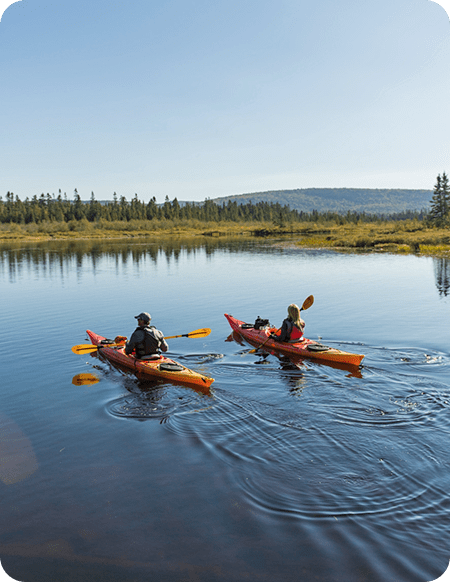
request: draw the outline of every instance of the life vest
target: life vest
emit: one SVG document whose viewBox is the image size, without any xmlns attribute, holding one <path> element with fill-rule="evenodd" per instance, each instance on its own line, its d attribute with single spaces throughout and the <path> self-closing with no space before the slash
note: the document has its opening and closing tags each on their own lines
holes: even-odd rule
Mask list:
<svg viewBox="0 0 450 582">
<path fill-rule="evenodd" d="M 292 327 L 290 335 L 290 341 L 292 341 L 300 339 L 303 337 L 303 333 L 302 329 L 298 328 L 297 325 L 293 324 Z"/>
<path fill-rule="evenodd" d="M 303 330 L 301 329 L 288 318 L 282 323 L 286 323 L 288 327 L 287 332 L 288 330 L 288 337 L 285 341 L 293 342 L 297 341 L 303 337 Z M 278 329 L 275 333 L 276 336 L 280 337 L 281 335 L 282 328 Z"/>
<path fill-rule="evenodd" d="M 134 331 L 143 331 L 145 335 L 143 340 L 135 345 L 135 353 L 137 358 L 141 358 L 145 355 L 154 354 L 160 354 L 159 350 L 161 345 L 161 340 L 158 336 L 158 330 L 153 326 L 146 326 L 145 328 L 139 327 Z"/>
</svg>

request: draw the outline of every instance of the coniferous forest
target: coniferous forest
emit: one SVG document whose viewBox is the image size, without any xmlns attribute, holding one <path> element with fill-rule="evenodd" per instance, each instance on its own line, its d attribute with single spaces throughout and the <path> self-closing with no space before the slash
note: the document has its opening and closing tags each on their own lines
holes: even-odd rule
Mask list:
<svg viewBox="0 0 450 582">
<path fill-rule="evenodd" d="M 140 201 L 137 195 L 129 202 L 123 195 L 119 199 L 115 193 L 112 201 L 98 202 L 92 192 L 90 202 L 82 201 L 76 189 L 72 201 L 65 195 L 37 195 L 23 201 L 11 192 L 7 192 L 5 201 L 0 196 L 0 223 L 31 224 L 40 224 L 46 222 L 70 222 L 85 220 L 92 222 L 104 221 L 108 222 L 137 220 L 162 221 L 235 222 L 271 222 L 281 227 L 291 223 L 306 222 L 333 222 L 339 224 L 385 220 L 425 219 L 426 211 L 407 211 L 388 215 L 349 211 L 344 214 L 333 212 L 303 212 L 275 202 L 248 202 L 242 205 L 235 200 L 220 204 L 207 199 L 202 203 L 188 202 L 180 204 L 176 198 L 171 201 L 167 198 L 163 204 L 158 204 L 154 196 L 148 203 Z"/>
<path fill-rule="evenodd" d="M 247 201 L 240 203 L 235 199 L 195 202 L 178 202 L 177 198 L 158 204 L 154 196 L 149 202 L 140 201 L 137 194 L 130 201 L 114 193 L 112 201 L 97 201 L 93 192 L 89 201 L 83 201 L 75 189 L 72 200 L 60 192 L 56 195 L 44 194 L 23 200 L 9 191 L 4 200 L 0 195 L 0 240 L 41 239 L 149 237 L 164 235 L 191 236 L 204 235 L 208 236 L 241 235 L 262 237 L 281 236 L 288 237 L 289 244 L 306 247 L 348 250 L 426 253 L 446 257 L 450 255 L 450 190 L 447 174 L 437 176 L 428 209 L 419 211 L 411 210 L 388 214 L 372 213 L 348 210 L 344 213 L 314 210 L 306 212 L 272 200 Z"/>
</svg>

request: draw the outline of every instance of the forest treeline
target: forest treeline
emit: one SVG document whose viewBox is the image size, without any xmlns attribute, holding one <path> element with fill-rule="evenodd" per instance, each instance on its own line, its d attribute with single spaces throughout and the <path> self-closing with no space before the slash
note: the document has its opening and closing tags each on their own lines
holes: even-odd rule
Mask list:
<svg viewBox="0 0 450 582">
<path fill-rule="evenodd" d="M 5 200 L 0 196 L 0 224 L 39 224 L 53 222 L 74 224 L 80 221 L 99 222 L 136 221 L 134 220 L 185 222 L 193 221 L 202 222 L 219 222 L 247 223 L 252 222 L 271 223 L 282 228 L 294 223 L 304 222 L 345 224 L 363 222 L 377 222 L 381 220 L 402 220 L 413 219 L 422 220 L 427 218 L 426 211 L 408 211 L 388 215 L 349 211 L 344 214 L 333 212 L 304 212 L 276 202 L 261 201 L 256 203 L 250 202 L 243 204 L 231 200 L 219 204 L 208 199 L 201 203 L 189 202 L 180 204 L 176 198 L 171 201 L 167 196 L 163 204 L 157 204 L 155 196 L 147 203 L 138 199 L 137 193 L 129 202 L 124 196 L 118 197 L 115 192 L 112 201 L 98 202 L 92 192 L 90 201 L 82 201 L 76 189 L 72 201 L 66 194 L 34 196 L 23 201 L 11 192 L 7 192 Z"/>
</svg>

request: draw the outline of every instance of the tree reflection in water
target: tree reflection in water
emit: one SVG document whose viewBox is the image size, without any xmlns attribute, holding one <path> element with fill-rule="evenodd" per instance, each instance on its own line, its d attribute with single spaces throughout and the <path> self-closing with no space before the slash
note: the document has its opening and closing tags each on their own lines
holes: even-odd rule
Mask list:
<svg viewBox="0 0 450 582">
<path fill-rule="evenodd" d="M 214 238 L 203 236 L 185 238 L 181 237 L 160 237 L 125 240 L 112 239 L 90 240 L 58 240 L 42 242 L 26 242 L 20 241 L 0 242 L 0 273 L 8 273 L 10 281 L 14 282 L 25 271 L 40 271 L 47 277 L 64 276 L 75 267 L 80 273 L 87 265 L 91 264 L 94 272 L 100 260 L 107 256 L 115 263 L 118 272 L 121 266 L 138 265 L 148 260 L 156 264 L 160 260 L 178 262 L 182 256 L 194 255 L 200 251 L 205 252 L 207 256 L 212 256 L 219 250 L 237 254 L 250 249 L 254 251 L 256 246 L 259 254 L 263 253 L 272 254 L 275 250 L 271 243 L 264 243 L 243 237 L 226 237 Z M 450 258 L 433 258 L 436 285 L 441 296 L 450 296 Z M 282 248 L 277 251 L 283 253 Z"/>
<path fill-rule="evenodd" d="M 450 263 L 449 259 L 443 258 L 433 258 L 436 283 L 438 290 L 440 295 L 447 297 L 449 295 L 450 287 Z"/>
</svg>

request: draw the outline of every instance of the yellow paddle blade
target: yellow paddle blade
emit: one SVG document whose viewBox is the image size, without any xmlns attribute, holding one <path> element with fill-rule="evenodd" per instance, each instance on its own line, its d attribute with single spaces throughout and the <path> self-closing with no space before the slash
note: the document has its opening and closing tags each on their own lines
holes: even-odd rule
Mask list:
<svg viewBox="0 0 450 582">
<path fill-rule="evenodd" d="M 189 333 L 188 335 L 187 333 L 187 337 L 194 337 L 199 338 L 208 336 L 211 332 L 211 329 L 209 328 L 202 328 Z"/>
<path fill-rule="evenodd" d="M 171 339 L 180 337 L 199 338 L 205 337 L 209 335 L 211 333 L 211 329 L 209 328 L 200 328 L 202 329 L 195 330 L 187 334 L 185 334 L 170 336 L 165 337 L 165 339 Z"/>
<path fill-rule="evenodd" d="M 72 380 L 72 384 L 79 386 L 84 385 L 90 385 L 95 384 L 99 382 L 99 378 L 96 376 L 90 373 L 82 373 L 75 375 Z"/>
<path fill-rule="evenodd" d="M 82 344 L 73 346 L 71 349 L 75 354 L 85 354 L 89 353 L 94 352 L 103 347 L 122 347 L 125 345 L 121 343 L 120 344 L 116 344 L 112 343 L 114 344 L 102 344 L 98 346 L 97 346 L 93 344 Z"/>
<path fill-rule="evenodd" d="M 90 344 L 82 344 L 80 345 L 76 345 L 71 348 L 72 351 L 76 354 L 84 354 L 92 352 L 97 351 L 98 347 L 96 345 Z"/>
</svg>

